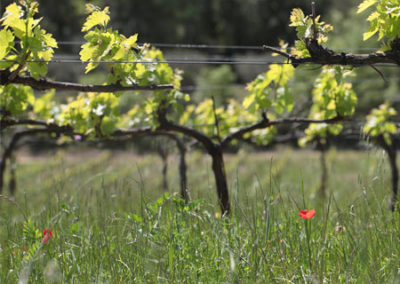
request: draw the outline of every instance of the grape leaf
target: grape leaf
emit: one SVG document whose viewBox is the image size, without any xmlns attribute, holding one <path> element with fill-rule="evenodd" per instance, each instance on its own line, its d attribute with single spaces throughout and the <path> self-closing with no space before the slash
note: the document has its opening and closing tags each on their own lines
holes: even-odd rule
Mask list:
<svg viewBox="0 0 400 284">
<path fill-rule="evenodd" d="M 108 16 L 109 10 L 107 6 L 103 11 L 95 11 L 88 16 L 83 26 L 82 31 L 83 32 L 88 31 L 94 27 L 94 26 L 99 25 L 105 27 L 109 21 L 110 19 L 109 14 Z"/>
<path fill-rule="evenodd" d="M 0 60 L 2 60 L 8 53 L 13 46 L 14 44 L 14 37 L 11 31 L 4 29 L 0 31 L 0 43 L 1 41 L 0 48 Z"/>
<path fill-rule="evenodd" d="M 28 62 L 27 65 L 28 70 L 33 78 L 36 80 L 40 80 L 40 76 L 45 76 L 47 73 L 47 66 L 45 62 Z"/>
<path fill-rule="evenodd" d="M 33 108 L 34 113 L 39 114 L 41 118 L 50 119 L 52 116 L 52 111 L 54 102 L 55 103 L 53 99 L 54 99 L 55 90 L 53 89 L 52 89 L 39 98 L 36 99 L 34 105 L 34 110 Z"/>
<path fill-rule="evenodd" d="M 298 8 L 294 8 L 291 13 L 290 18 L 290 22 L 291 22 L 289 26 L 298 26 L 302 24 L 304 20 L 305 17 L 303 12 L 302 10 Z"/>
<path fill-rule="evenodd" d="M 5 87 L 0 88 L 1 93 L 0 100 L 0 107 L 8 111 L 14 115 L 23 113 L 29 105 L 33 105 L 35 100 L 32 88 L 28 86 L 17 85 L 13 84 L 10 84 Z"/>
<path fill-rule="evenodd" d="M 14 25 L 16 21 L 22 17 L 23 13 L 22 9 L 15 3 L 12 3 L 6 7 L 6 10 L 2 17 L 0 21 L 4 22 L 1 24 L 5 26 L 7 26 L 6 27 Z"/>
<path fill-rule="evenodd" d="M 376 0 L 366 0 L 364 1 L 360 4 L 359 4 L 358 8 L 357 13 L 360 13 L 367 9 L 373 5 L 378 1 Z"/>
</svg>

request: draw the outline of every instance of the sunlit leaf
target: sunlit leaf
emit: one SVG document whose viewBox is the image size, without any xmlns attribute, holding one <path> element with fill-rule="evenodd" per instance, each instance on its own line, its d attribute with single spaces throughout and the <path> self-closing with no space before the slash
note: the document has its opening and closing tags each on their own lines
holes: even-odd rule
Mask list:
<svg viewBox="0 0 400 284">
<path fill-rule="evenodd" d="M 363 2 L 359 4 L 358 8 L 357 13 L 360 13 L 367 9 L 373 5 L 378 1 L 376 0 L 367 0 L 363 1 Z"/>
<path fill-rule="evenodd" d="M 47 73 L 47 66 L 45 62 L 28 62 L 27 64 L 28 70 L 33 78 L 37 80 L 39 80 L 41 76 L 45 76 Z"/>
<path fill-rule="evenodd" d="M 292 10 L 290 17 L 290 26 L 297 26 L 301 24 L 304 20 L 304 14 L 302 10 L 298 8 L 296 8 Z"/>
<path fill-rule="evenodd" d="M 102 10 L 104 11 L 95 11 L 88 16 L 83 26 L 82 31 L 83 32 L 88 31 L 94 27 L 94 26 L 99 25 L 105 27 L 109 21 L 110 20 L 110 16 L 108 15 L 109 11 L 108 7 L 107 7 Z"/>
<path fill-rule="evenodd" d="M 0 31 L 0 60 L 1 60 L 7 55 L 14 44 L 14 38 L 13 34 L 8 30 L 4 29 Z"/>
</svg>

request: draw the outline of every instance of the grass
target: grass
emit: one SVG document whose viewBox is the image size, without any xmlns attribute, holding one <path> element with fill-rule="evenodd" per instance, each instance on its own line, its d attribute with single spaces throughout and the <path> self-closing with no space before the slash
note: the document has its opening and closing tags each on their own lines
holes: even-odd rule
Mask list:
<svg viewBox="0 0 400 284">
<path fill-rule="evenodd" d="M 18 191 L 15 199 L 18 206 L 4 198 L 0 200 L 0 283 L 15 283 L 19 280 L 34 283 L 223 283 L 300 283 L 304 282 L 329 283 L 390 283 L 399 281 L 400 229 L 400 215 L 387 210 L 390 193 L 389 175 L 385 158 L 380 150 L 364 152 L 331 150 L 328 154 L 330 176 L 328 200 L 323 201 L 318 198 L 319 167 L 318 152 L 281 149 L 275 152 L 259 153 L 240 152 L 236 155 L 227 155 L 226 161 L 233 211 L 229 218 L 220 218 L 209 159 L 200 153 L 192 153 L 189 157 L 188 179 L 192 201 L 185 205 L 178 197 L 177 158 L 171 157 L 169 171 L 170 191 L 165 193 L 161 188 L 161 166 L 158 157 L 150 155 L 137 155 L 124 153 L 72 151 L 68 154 L 61 151 L 45 157 L 20 156 L 17 172 Z M 315 208 L 317 212 L 315 218 L 305 221 L 298 216 L 298 211 L 305 208 Z M 43 228 L 51 228 L 54 234 L 46 245 L 40 243 Z"/>
</svg>

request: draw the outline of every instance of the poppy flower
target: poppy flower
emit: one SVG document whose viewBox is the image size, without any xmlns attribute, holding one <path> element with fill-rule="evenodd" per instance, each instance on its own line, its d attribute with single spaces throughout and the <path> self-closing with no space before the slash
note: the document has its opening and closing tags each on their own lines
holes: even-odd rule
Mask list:
<svg viewBox="0 0 400 284">
<path fill-rule="evenodd" d="M 306 219 L 310 219 L 314 217 L 315 215 L 315 209 L 310 209 L 312 210 L 300 210 L 298 213 L 301 218 Z"/>
<path fill-rule="evenodd" d="M 43 233 L 43 237 L 41 241 L 43 244 L 47 244 L 47 243 L 52 236 L 52 230 L 48 228 L 47 228 L 45 229 L 44 229 Z"/>
</svg>

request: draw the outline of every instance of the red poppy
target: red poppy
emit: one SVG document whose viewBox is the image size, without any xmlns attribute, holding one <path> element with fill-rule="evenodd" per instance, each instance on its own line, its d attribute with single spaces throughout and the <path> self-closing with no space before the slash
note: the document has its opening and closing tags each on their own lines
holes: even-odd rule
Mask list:
<svg viewBox="0 0 400 284">
<path fill-rule="evenodd" d="M 314 217 L 315 215 L 315 209 L 310 209 L 312 210 L 300 210 L 298 213 L 301 218 L 306 219 L 310 219 Z"/>
<path fill-rule="evenodd" d="M 47 243 L 52 236 L 52 230 L 48 228 L 47 228 L 45 229 L 44 229 L 43 233 L 43 237 L 41 242 L 44 244 L 48 244 Z"/>
</svg>

